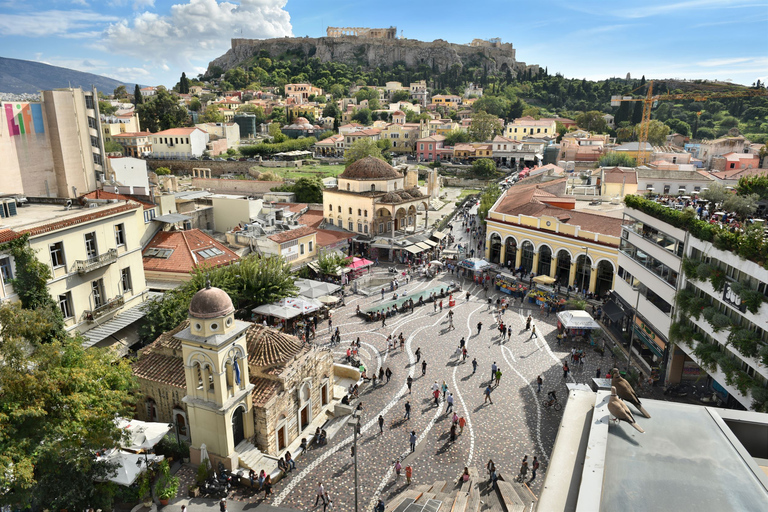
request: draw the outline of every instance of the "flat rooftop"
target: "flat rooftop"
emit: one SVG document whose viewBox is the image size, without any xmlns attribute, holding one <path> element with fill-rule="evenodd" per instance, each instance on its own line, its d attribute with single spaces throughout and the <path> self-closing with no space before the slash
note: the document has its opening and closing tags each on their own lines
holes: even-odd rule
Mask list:
<svg viewBox="0 0 768 512">
<path fill-rule="evenodd" d="M 13 216 L 0 218 L 0 229 L 11 229 L 16 232 L 24 232 L 54 223 L 68 224 L 67 222 L 86 216 L 92 216 L 101 217 L 126 210 L 126 201 L 120 201 L 113 203 L 98 204 L 92 208 L 80 206 L 77 200 L 73 200 L 73 206 L 68 211 L 66 206 L 62 204 L 33 203 L 17 208 L 17 214 Z M 140 204 L 132 202 L 127 204 L 139 209 Z"/>
</svg>

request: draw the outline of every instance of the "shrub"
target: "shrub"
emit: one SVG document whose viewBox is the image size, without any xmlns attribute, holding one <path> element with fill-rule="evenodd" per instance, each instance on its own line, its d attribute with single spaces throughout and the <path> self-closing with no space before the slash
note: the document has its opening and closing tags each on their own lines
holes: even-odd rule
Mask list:
<svg viewBox="0 0 768 512">
<path fill-rule="evenodd" d="M 197 468 L 196 478 L 196 482 L 198 486 L 202 486 L 208 478 L 209 476 L 210 461 L 206 457 Z"/>
<path fill-rule="evenodd" d="M 712 266 L 707 263 L 701 262 L 696 268 L 696 273 L 699 279 L 704 280 L 709 279 L 713 272 Z"/>
<path fill-rule="evenodd" d="M 156 175 L 161 176 L 165 175 L 169 175 L 171 174 L 171 170 L 169 168 L 165 167 L 159 167 L 154 171 Z"/>
<path fill-rule="evenodd" d="M 752 314 L 757 314 L 764 300 L 764 295 L 758 291 L 750 289 L 743 285 L 738 293 L 742 301 L 742 303 Z"/>
<path fill-rule="evenodd" d="M 726 279 L 726 275 L 724 271 L 718 268 L 714 268 L 709 280 L 715 290 L 719 292 L 723 290 Z"/>
<path fill-rule="evenodd" d="M 728 342 L 732 344 L 741 354 L 747 357 L 754 357 L 758 355 L 758 349 L 760 338 L 756 333 L 745 328 L 739 327 L 734 327 L 728 337 Z"/>
</svg>

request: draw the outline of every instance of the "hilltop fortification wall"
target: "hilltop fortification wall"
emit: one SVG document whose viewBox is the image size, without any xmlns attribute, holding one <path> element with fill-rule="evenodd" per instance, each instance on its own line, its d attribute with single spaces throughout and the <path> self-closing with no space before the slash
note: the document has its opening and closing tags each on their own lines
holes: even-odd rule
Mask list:
<svg viewBox="0 0 768 512">
<path fill-rule="evenodd" d="M 216 65 L 226 71 L 249 59 L 263 50 L 273 58 L 289 52 L 302 51 L 306 56 L 318 58 L 322 62 L 338 62 L 363 66 L 366 70 L 382 66 L 392 66 L 396 63 L 403 62 L 409 67 L 424 65 L 437 69 L 442 72 L 456 64 L 460 66 L 477 65 L 486 67 L 489 73 L 505 72 L 509 70 L 514 76 L 527 68 L 526 63 L 515 60 L 515 50 L 510 43 L 495 42 L 481 45 L 476 42 L 471 45 L 460 45 L 441 40 L 429 42 L 407 39 L 368 38 L 356 36 L 339 36 L 341 37 L 301 38 L 278 38 L 261 40 L 245 39 L 232 39 L 232 47 L 227 53 L 211 62 L 208 69 Z M 536 73 L 539 66 L 531 66 Z"/>
</svg>

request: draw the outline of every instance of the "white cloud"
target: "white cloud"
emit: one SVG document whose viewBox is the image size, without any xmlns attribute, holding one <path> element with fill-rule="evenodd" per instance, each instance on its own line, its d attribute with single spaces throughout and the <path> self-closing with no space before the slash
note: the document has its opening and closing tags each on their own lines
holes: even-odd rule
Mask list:
<svg viewBox="0 0 768 512">
<path fill-rule="evenodd" d="M 155 0 L 134 0 L 133 5 L 134 10 L 138 10 L 155 6 Z"/>
<path fill-rule="evenodd" d="M 79 10 L 66 11 L 56 10 L 29 12 L 18 14 L 5 14 L 0 17 L 0 36 L 15 35 L 29 37 L 45 37 L 66 35 L 71 32 L 91 28 L 95 25 L 113 22 L 118 20 L 118 18 L 94 12 Z"/>
<path fill-rule="evenodd" d="M 287 0 L 243 0 L 238 4 L 208 0 L 189 0 L 188 3 L 173 5 L 169 14 L 165 16 L 150 12 L 139 13 L 131 20 L 124 19 L 111 25 L 106 29 L 100 42 L 108 51 L 162 64 L 171 63 L 177 66 L 189 65 L 192 60 L 208 60 L 223 54 L 230 46 L 230 40 L 233 36 L 248 38 L 263 38 L 280 37 L 293 34 L 289 14 L 284 8 Z"/>
<path fill-rule="evenodd" d="M 692 12 L 696 10 L 753 7 L 757 7 L 757 4 L 764 4 L 764 0 L 687 0 L 678 2 L 664 2 L 655 5 L 643 3 L 642 5 L 628 9 L 620 10 L 615 11 L 613 14 L 623 18 L 642 18 L 660 15 L 665 15 L 673 12 L 682 11 L 687 11 Z"/>
<path fill-rule="evenodd" d="M 71 0 L 71 3 L 76 5 L 85 6 L 89 6 L 87 0 Z"/>
<path fill-rule="evenodd" d="M 749 57 L 738 57 L 734 58 L 710 59 L 703 61 L 697 62 L 696 65 L 704 67 L 718 67 L 755 61 L 756 59 Z"/>
</svg>

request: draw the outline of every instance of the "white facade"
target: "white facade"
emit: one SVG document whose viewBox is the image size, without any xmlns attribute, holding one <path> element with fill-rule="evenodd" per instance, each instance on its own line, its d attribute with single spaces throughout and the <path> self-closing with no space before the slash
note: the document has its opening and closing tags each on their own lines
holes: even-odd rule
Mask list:
<svg viewBox="0 0 768 512">
<path fill-rule="evenodd" d="M 149 195 L 149 181 L 146 161 L 141 159 L 130 157 L 122 157 L 118 158 L 108 158 L 108 179 L 113 180 L 117 186 L 128 187 L 131 189 L 124 192 L 129 194 L 144 195 Z"/>
<path fill-rule="evenodd" d="M 257 217 L 262 210 L 263 202 L 261 199 L 250 199 L 241 196 L 227 195 L 212 195 L 214 222 L 214 230 L 217 232 L 226 232 L 232 229 L 240 223 L 250 223 Z"/>
<path fill-rule="evenodd" d="M 206 132 L 196 127 L 194 128 L 176 128 L 159 132 L 152 135 L 152 154 L 157 158 L 181 158 L 200 157 L 206 149 L 206 146 L 209 140 L 209 134 Z"/>
<path fill-rule="evenodd" d="M 240 128 L 238 124 L 234 123 L 203 123 L 201 124 L 195 124 L 196 127 L 208 133 L 210 139 L 210 136 L 215 136 L 221 139 L 227 139 L 227 148 L 233 148 L 240 145 Z"/>
</svg>

